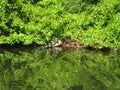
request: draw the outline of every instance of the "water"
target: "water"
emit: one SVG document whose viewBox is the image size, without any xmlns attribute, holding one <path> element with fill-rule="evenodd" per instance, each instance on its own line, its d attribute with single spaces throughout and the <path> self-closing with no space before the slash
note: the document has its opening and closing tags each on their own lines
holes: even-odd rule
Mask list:
<svg viewBox="0 0 120 90">
<path fill-rule="evenodd" d="M 0 90 L 120 90 L 120 57 L 119 53 L 115 52 L 105 52 L 100 51 L 80 50 L 67 50 L 63 51 L 51 50 L 42 50 L 38 48 L 28 48 L 22 47 L 24 48 L 11 48 L 5 49 L 1 48 L 0 51 Z"/>
</svg>

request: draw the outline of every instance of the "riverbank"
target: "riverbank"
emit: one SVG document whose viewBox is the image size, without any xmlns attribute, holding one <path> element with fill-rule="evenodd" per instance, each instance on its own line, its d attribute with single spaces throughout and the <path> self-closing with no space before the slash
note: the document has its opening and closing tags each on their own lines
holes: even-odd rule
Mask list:
<svg viewBox="0 0 120 90">
<path fill-rule="evenodd" d="M 48 1 L 48 0 L 37 1 L 35 2 L 32 0 L 30 0 L 26 2 L 21 1 L 17 2 L 18 1 L 13 1 L 9 2 L 2 0 L 0 3 L 1 10 L 0 11 L 1 15 L 0 22 L 1 20 L 0 30 L 1 28 L 0 35 L 0 44 L 7 44 L 12 45 L 19 44 L 28 45 L 28 46 L 33 44 L 44 45 L 48 42 L 56 40 L 56 39 L 59 40 L 67 36 L 71 36 L 71 39 L 83 44 L 83 46 L 88 47 L 88 46 L 101 49 L 102 48 L 110 48 L 116 50 L 120 49 L 120 8 L 120 4 L 119 0 L 114 0 L 114 2 L 112 2 L 108 0 L 64 0 L 61 1 L 53 0 Z"/>
</svg>

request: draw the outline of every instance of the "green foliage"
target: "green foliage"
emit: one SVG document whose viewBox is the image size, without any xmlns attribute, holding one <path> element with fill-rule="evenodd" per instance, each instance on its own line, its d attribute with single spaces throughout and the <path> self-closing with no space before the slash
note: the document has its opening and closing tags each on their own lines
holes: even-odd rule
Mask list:
<svg viewBox="0 0 120 90">
<path fill-rule="evenodd" d="M 1 12 L 0 21 L 1 19 L 0 31 L 0 35 L 1 37 L 0 42 L 1 40 L 0 44 L 13 44 L 21 42 L 21 43 L 26 44 L 31 44 L 34 42 L 38 44 L 43 44 L 52 39 L 53 34 L 60 30 L 57 29 L 59 28 L 63 25 L 60 25 L 60 19 L 62 16 L 63 7 L 62 9 L 61 6 L 61 2 L 54 0 L 46 0 L 33 2 L 33 0 L 26 1 L 22 0 L 16 0 L 18 1 L 11 0 L 13 1 L 8 0 L 8 2 L 4 0 L 2 0 L 2 1 L 0 4 L 1 9 L 0 14 Z M 58 32 L 56 36 L 61 36 L 58 34 Z M 54 6 L 55 4 L 55 8 Z M 24 38 L 21 38 L 22 37 Z"/>
<path fill-rule="evenodd" d="M 69 35 L 80 42 L 82 42 L 85 46 L 89 46 L 93 47 L 98 48 L 108 47 L 116 49 L 120 48 L 119 33 L 119 23 L 120 25 L 119 18 L 119 11 L 120 9 L 118 8 L 120 5 L 120 4 L 119 0 L 115 0 L 114 2 L 108 1 L 110 0 L 102 0 L 98 2 L 96 3 L 98 4 L 89 4 L 86 2 L 81 1 L 81 3 L 84 5 L 82 6 L 87 5 L 85 10 L 80 7 L 81 11 L 75 12 L 73 12 L 74 10 L 75 9 L 69 9 L 71 14 L 71 16 L 69 17 L 69 21 L 70 21 L 68 25 L 67 26 L 68 30 L 70 30 L 70 32 L 66 31 L 67 32 L 66 36 L 69 32 Z M 79 5 L 80 1 L 79 3 L 76 2 L 80 0 L 75 0 L 76 3 L 70 4 L 72 8 L 72 6 L 77 10 L 75 7 L 79 7 L 76 5 Z"/>
<path fill-rule="evenodd" d="M 12 44 L 21 43 L 27 45 L 34 43 L 40 44 L 44 44 L 49 41 L 56 39 L 60 39 L 69 36 L 73 39 L 77 40 L 77 41 L 82 43 L 86 46 L 91 46 L 97 48 L 102 48 L 107 47 L 115 49 L 119 49 L 120 44 L 119 31 L 119 23 L 120 4 L 119 0 L 114 0 L 114 2 L 113 2 L 109 0 L 59 0 L 61 1 L 55 0 L 41 0 L 43 1 L 35 0 L 36 1 L 30 0 L 25 0 L 27 1 L 21 0 L 16 0 L 18 1 L 12 0 L 1 0 L 0 5 L 0 22 L 1 20 L 0 28 L 0 44 Z M 20 37 L 25 37 L 23 38 Z"/>
</svg>

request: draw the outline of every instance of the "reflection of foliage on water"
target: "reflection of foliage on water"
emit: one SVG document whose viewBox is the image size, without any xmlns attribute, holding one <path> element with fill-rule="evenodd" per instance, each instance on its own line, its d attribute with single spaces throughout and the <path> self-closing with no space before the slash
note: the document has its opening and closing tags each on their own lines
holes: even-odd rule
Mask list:
<svg viewBox="0 0 120 90">
<path fill-rule="evenodd" d="M 87 90 L 89 90 L 90 87 L 94 87 L 93 88 L 92 90 L 113 90 L 120 89 L 119 83 L 120 85 L 120 79 L 119 75 L 120 71 L 119 67 L 120 63 L 120 58 L 119 60 L 120 56 L 118 55 L 116 54 L 118 53 L 109 53 L 106 55 L 102 53 L 92 53 L 94 52 L 90 53 L 92 52 L 84 54 L 81 58 L 82 62 L 81 61 L 82 67 L 84 69 L 80 69 L 85 71 L 86 72 L 81 71 L 83 74 L 87 73 L 89 74 L 84 75 L 86 76 L 79 74 L 81 76 L 85 76 L 80 78 L 81 79 L 83 79 L 81 83 L 85 83 L 83 84 L 89 86 Z M 85 78 L 86 77 L 88 78 Z"/>
<path fill-rule="evenodd" d="M 0 55 L 0 83 L 0 88 L 6 90 L 10 89 L 15 90 L 34 90 L 38 89 L 43 90 L 64 90 L 68 89 L 69 90 L 74 90 L 71 88 L 76 88 L 73 86 L 80 86 L 81 90 L 109 90 L 120 89 L 120 85 L 119 87 L 120 81 L 120 68 L 119 70 L 120 59 L 119 61 L 120 56 L 115 53 L 111 53 L 105 54 L 101 52 L 84 50 L 78 51 L 78 50 L 70 52 L 61 52 L 36 49 L 25 49 L 21 50 L 16 49 L 12 50 L 1 50 Z"/>
</svg>

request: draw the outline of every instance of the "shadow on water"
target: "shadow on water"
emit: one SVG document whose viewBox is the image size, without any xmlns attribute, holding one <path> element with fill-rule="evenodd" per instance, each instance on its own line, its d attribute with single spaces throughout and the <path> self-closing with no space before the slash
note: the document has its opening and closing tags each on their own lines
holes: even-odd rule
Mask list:
<svg viewBox="0 0 120 90">
<path fill-rule="evenodd" d="M 120 90 L 120 57 L 119 53 L 110 51 L 108 52 L 99 51 L 95 50 L 84 50 L 86 49 L 80 50 L 57 49 L 51 50 L 43 50 L 38 47 L 20 47 L 18 48 L 0 48 L 0 90 Z"/>
</svg>

